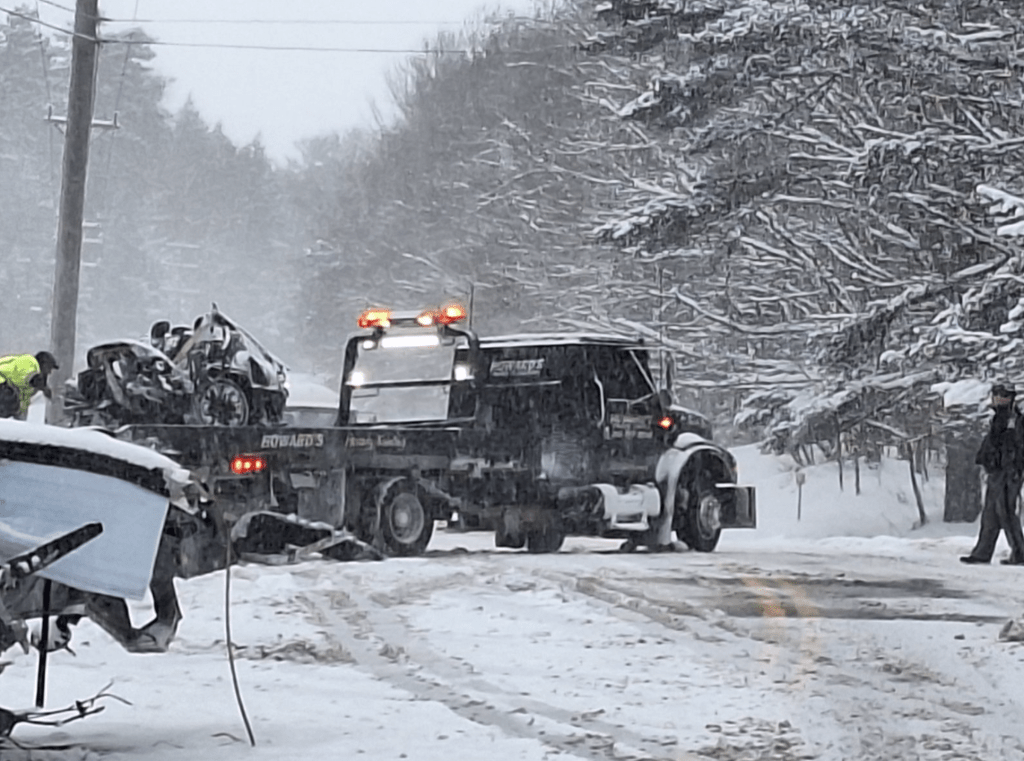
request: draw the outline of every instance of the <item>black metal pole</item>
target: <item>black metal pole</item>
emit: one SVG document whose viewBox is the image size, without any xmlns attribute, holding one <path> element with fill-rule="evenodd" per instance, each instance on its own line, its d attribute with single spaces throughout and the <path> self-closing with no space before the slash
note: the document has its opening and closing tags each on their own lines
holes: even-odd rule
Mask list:
<svg viewBox="0 0 1024 761">
<path fill-rule="evenodd" d="M 43 615 L 41 633 L 41 639 L 39 647 L 40 652 L 38 664 L 35 706 L 42 709 L 44 703 L 48 652 L 50 617 L 51 591 L 52 583 L 49 579 L 45 579 L 43 584 L 42 599 Z"/>
</svg>

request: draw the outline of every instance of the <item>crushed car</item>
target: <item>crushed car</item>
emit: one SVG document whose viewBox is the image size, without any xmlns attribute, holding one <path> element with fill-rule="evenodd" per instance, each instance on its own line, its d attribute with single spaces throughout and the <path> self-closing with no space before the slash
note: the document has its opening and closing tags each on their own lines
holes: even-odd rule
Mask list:
<svg viewBox="0 0 1024 761">
<path fill-rule="evenodd" d="M 215 426 L 275 425 L 281 422 L 288 395 L 286 365 L 261 345 L 250 333 L 219 311 L 215 303 L 210 312 L 197 318 L 191 326 L 172 326 L 166 319 L 152 325 L 148 342 L 126 339 L 93 346 L 87 353 L 87 367 L 68 383 L 65 393 L 65 406 L 74 426 L 100 426 L 110 428 L 139 423 L 208 425 Z"/>
<path fill-rule="evenodd" d="M 130 653 L 165 653 L 183 616 L 174 586 L 174 577 L 212 570 L 215 562 L 200 568 L 197 558 L 190 558 L 182 538 L 195 531 L 183 530 L 206 520 L 202 492 L 189 471 L 147 448 L 115 440 L 105 432 L 36 425 L 0 419 L 0 654 L 16 644 L 27 652 L 31 644 L 39 650 L 42 665 L 47 652 L 68 647 L 74 625 L 88 617 Z M 147 593 L 152 596 L 155 618 L 140 628 L 133 625 L 126 599 L 142 600 Z M 19 722 L 31 722 L 31 717 L 0 708 L 0 739 Z M 27 621 L 42 619 L 42 630 L 37 639 L 30 636 Z"/>
</svg>

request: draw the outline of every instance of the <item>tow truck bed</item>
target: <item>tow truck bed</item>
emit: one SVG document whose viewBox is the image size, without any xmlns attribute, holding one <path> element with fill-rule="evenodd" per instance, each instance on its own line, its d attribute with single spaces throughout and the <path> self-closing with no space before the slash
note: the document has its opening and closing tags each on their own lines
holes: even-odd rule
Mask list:
<svg viewBox="0 0 1024 761">
<path fill-rule="evenodd" d="M 416 468 L 423 472 L 447 469 L 452 459 L 460 429 L 450 427 L 393 427 L 374 429 L 347 427 L 223 427 L 176 425 L 137 425 L 122 426 L 116 433 L 118 438 L 150 446 L 173 458 L 185 467 L 208 474 L 232 475 L 231 463 L 239 456 L 263 458 L 267 471 L 327 471 L 345 467 L 361 470 L 403 470 Z"/>
</svg>

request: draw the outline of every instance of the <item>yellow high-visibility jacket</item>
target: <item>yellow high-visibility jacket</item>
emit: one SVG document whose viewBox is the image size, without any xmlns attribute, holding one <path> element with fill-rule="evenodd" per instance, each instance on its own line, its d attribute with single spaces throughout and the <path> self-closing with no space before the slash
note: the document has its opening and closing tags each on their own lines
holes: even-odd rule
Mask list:
<svg viewBox="0 0 1024 761">
<path fill-rule="evenodd" d="M 36 390 L 30 385 L 32 378 L 40 372 L 40 367 L 35 357 L 30 354 L 0 356 L 0 382 L 7 381 L 16 387 L 20 395 L 21 404 L 19 414 L 25 414 Z"/>
</svg>

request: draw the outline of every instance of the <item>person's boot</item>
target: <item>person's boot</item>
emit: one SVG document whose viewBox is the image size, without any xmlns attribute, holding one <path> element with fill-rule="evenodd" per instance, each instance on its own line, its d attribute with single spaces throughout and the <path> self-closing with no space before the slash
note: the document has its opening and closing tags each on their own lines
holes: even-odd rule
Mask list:
<svg viewBox="0 0 1024 761">
<path fill-rule="evenodd" d="M 1024 565 L 1024 559 L 1018 555 L 1011 555 L 1010 557 L 1000 560 L 1000 565 Z"/>
<path fill-rule="evenodd" d="M 967 564 L 986 564 L 990 563 L 990 560 L 986 560 L 972 555 L 966 556 L 960 556 L 960 562 Z"/>
</svg>

